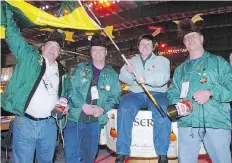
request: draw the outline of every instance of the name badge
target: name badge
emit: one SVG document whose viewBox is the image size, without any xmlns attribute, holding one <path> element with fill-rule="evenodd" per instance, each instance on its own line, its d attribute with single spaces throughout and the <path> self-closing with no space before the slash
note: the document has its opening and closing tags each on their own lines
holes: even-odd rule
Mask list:
<svg viewBox="0 0 232 163">
<path fill-rule="evenodd" d="M 92 86 L 91 89 L 91 96 L 92 100 L 99 99 L 99 94 L 96 86 Z"/>
<path fill-rule="evenodd" d="M 43 79 L 43 82 L 45 87 L 49 94 L 50 95 L 57 95 L 58 93 L 58 89 L 57 91 L 55 87 L 48 78 L 44 78 L 46 79 Z"/>
<path fill-rule="evenodd" d="M 183 84 L 182 82 L 181 95 L 180 93 L 180 98 L 186 98 L 189 90 L 189 82 L 184 82 Z"/>
</svg>

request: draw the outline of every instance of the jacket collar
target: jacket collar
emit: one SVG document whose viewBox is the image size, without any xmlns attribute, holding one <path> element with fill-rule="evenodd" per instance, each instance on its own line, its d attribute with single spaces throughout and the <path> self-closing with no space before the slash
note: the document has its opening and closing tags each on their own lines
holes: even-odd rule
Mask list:
<svg viewBox="0 0 232 163">
<path fill-rule="evenodd" d="M 208 51 L 204 51 L 203 55 L 198 59 L 203 59 L 207 58 L 211 55 Z M 191 61 L 189 56 L 185 61 L 186 62 L 190 62 Z"/>
<path fill-rule="evenodd" d="M 63 75 L 69 71 L 67 70 L 57 59 L 55 64 L 59 65 L 58 66 L 58 68 L 59 74 Z M 43 64 L 45 64 L 46 66 L 46 62 L 48 62 L 48 60 L 44 57 L 41 55 L 41 56 L 43 60 L 43 62 L 42 60 Z"/>
<path fill-rule="evenodd" d="M 148 59 L 152 59 L 156 57 L 157 57 L 152 51 L 150 58 Z M 136 54 L 136 57 L 139 58 L 141 57 L 141 54 Z"/>
<path fill-rule="evenodd" d="M 91 62 L 87 62 L 86 64 L 87 68 L 92 70 L 93 68 L 93 63 Z M 106 70 L 107 69 L 112 68 L 112 66 L 108 64 L 105 64 L 105 65 L 102 70 Z"/>
<path fill-rule="evenodd" d="M 59 74 L 63 75 L 68 72 L 66 68 L 57 60 L 56 63 L 57 61 L 58 66 Z"/>
</svg>

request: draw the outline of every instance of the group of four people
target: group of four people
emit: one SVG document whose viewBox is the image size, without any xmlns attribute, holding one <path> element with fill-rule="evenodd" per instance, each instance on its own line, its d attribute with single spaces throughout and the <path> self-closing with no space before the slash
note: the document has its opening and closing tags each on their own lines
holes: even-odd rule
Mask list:
<svg viewBox="0 0 232 163">
<path fill-rule="evenodd" d="M 67 163 L 93 163 L 97 152 L 101 127 L 108 122 L 107 112 L 119 103 L 117 126 L 118 137 L 117 142 L 117 163 L 123 163 L 126 157 L 130 155 L 131 136 L 133 122 L 137 113 L 140 108 L 148 108 L 152 113 L 152 118 L 154 122 L 153 139 L 156 152 L 158 156 L 159 163 L 168 163 L 167 155 L 171 126 L 171 122 L 168 117 L 163 118 L 139 84 L 144 84 L 166 113 L 168 104 L 176 104 L 181 98 L 191 101 L 193 108 L 192 114 L 178 119 L 179 131 L 179 163 L 196 163 L 202 140 L 209 155 L 214 163 L 231 163 L 231 159 L 229 146 L 231 139 L 231 127 L 229 102 L 232 101 L 232 71 L 230 65 L 221 57 L 210 54 L 203 47 L 204 36 L 194 28 L 179 32 L 189 53 L 189 58 L 175 70 L 172 86 L 168 89 L 167 83 L 170 79 L 170 61 L 162 56 L 158 56 L 153 53 L 154 39 L 151 35 L 142 35 L 138 41 L 139 54 L 129 60 L 129 65 L 124 65 L 121 69 L 119 76 L 105 60 L 107 53 L 107 41 L 105 37 L 99 34 L 93 34 L 90 51 L 91 61 L 78 64 L 71 75 L 67 75 L 66 69 L 57 61 L 64 41 L 64 33 L 58 30 L 51 33 L 42 48 L 42 52 L 27 43 L 23 38 L 13 19 L 11 10 L 6 7 L 6 40 L 12 53 L 16 57 L 17 63 L 11 78 L 2 97 L 2 108 L 16 115 L 13 125 L 13 163 L 31 163 L 36 149 L 36 158 L 39 163 L 48 163 L 52 162 L 56 145 L 57 129 L 55 119 L 51 117 L 51 112 L 61 97 L 67 99 L 69 109 L 67 115 L 68 121 L 64 130 L 65 158 Z M 120 80 L 128 85 L 130 92 L 120 98 L 121 92 Z M 188 19 L 182 22 L 192 24 Z M 136 72 L 138 76 L 134 76 L 133 72 Z"/>
</svg>

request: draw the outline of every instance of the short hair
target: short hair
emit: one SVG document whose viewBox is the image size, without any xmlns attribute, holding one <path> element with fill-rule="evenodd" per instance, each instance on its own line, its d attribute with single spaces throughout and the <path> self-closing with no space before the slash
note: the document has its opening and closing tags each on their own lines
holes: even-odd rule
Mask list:
<svg viewBox="0 0 232 163">
<path fill-rule="evenodd" d="M 137 43 L 137 47 L 138 45 L 139 47 L 140 41 L 146 39 L 144 40 L 148 40 L 152 41 L 153 47 L 155 44 L 155 40 L 153 36 L 149 34 L 145 34 L 141 36 L 140 36 Z"/>
<path fill-rule="evenodd" d="M 106 37 L 99 33 L 94 33 L 94 34 L 91 39 L 90 45 L 91 47 L 94 46 L 101 46 L 107 48 L 107 41 Z"/>
</svg>

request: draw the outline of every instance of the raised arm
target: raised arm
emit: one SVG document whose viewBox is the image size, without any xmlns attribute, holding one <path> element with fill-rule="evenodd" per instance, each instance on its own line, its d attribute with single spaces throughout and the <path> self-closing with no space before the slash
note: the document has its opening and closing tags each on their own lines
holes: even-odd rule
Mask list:
<svg viewBox="0 0 232 163">
<path fill-rule="evenodd" d="M 9 47 L 12 53 L 16 58 L 17 62 L 18 61 L 24 60 L 30 58 L 30 56 L 39 54 L 38 49 L 33 46 L 28 44 L 22 36 L 20 31 L 16 24 L 15 20 L 13 18 L 13 14 L 8 5 L 7 4 L 5 8 L 6 18 L 6 40 Z"/>
</svg>

